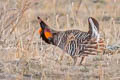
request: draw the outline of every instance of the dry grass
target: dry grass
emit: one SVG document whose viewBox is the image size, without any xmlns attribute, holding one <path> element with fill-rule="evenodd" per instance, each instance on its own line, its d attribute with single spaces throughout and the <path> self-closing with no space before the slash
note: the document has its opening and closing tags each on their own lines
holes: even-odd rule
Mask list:
<svg viewBox="0 0 120 80">
<path fill-rule="evenodd" d="M 79 80 L 115 80 L 119 80 L 120 78 L 120 70 L 119 65 L 120 67 L 120 49 L 119 51 L 120 43 L 120 8 L 120 1 L 118 0 L 72 0 L 74 1 L 68 0 L 43 0 L 45 1 L 39 0 L 0 0 L 0 79 L 8 80 Z M 88 29 L 88 25 L 87 20 L 89 16 L 95 17 L 99 22 L 100 26 L 101 36 L 105 39 L 107 46 L 110 49 L 105 51 L 105 55 L 103 55 L 89 56 L 86 61 L 85 65 L 79 66 L 74 66 L 73 64 L 74 62 L 72 58 L 67 54 L 58 48 L 54 47 L 55 46 L 45 44 L 40 38 L 39 40 L 39 34 L 38 36 L 37 31 L 39 27 L 36 17 L 39 16 L 49 25 L 51 26 L 49 27 L 59 30 L 78 29 L 83 31 L 87 31 Z M 108 55 L 111 54 L 112 52 L 112 55 Z"/>
</svg>

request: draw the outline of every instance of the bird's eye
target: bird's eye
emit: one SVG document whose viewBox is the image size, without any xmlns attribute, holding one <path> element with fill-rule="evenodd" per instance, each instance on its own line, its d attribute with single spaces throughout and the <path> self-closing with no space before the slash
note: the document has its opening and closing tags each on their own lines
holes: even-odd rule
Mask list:
<svg viewBox="0 0 120 80">
<path fill-rule="evenodd" d="M 40 33 L 41 35 L 42 29 L 41 27 L 38 31 L 39 35 Z"/>
</svg>

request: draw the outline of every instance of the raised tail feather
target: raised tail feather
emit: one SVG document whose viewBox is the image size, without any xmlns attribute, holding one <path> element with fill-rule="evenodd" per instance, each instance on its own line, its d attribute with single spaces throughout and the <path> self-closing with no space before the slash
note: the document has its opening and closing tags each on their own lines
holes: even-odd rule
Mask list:
<svg viewBox="0 0 120 80">
<path fill-rule="evenodd" d="M 96 38 L 97 42 L 98 42 L 100 37 L 99 30 L 99 24 L 96 19 L 95 19 L 91 17 L 88 18 L 89 28 L 89 33 L 90 33 L 92 38 Z"/>
</svg>

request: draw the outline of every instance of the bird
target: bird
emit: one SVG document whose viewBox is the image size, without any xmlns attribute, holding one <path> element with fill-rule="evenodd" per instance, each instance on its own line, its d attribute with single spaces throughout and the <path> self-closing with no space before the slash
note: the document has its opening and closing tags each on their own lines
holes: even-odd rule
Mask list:
<svg viewBox="0 0 120 80">
<path fill-rule="evenodd" d="M 104 41 L 101 37 L 100 39 L 99 26 L 99 24 L 97 20 L 95 18 L 91 17 L 88 18 L 89 30 L 87 32 L 75 29 L 71 30 L 67 30 L 61 31 L 50 28 L 50 26 L 49 26 L 38 16 L 37 18 L 40 25 L 40 27 L 38 31 L 39 32 L 40 38 L 42 38 L 43 42 L 44 41 L 46 42 L 44 43 L 51 44 L 58 47 L 67 53 L 74 59 L 75 63 L 79 62 L 79 64 L 82 64 L 83 60 L 84 60 L 85 56 L 91 55 L 95 55 L 99 52 L 102 52 L 104 49 Z M 77 57 L 81 57 L 82 58 L 81 61 L 77 61 Z"/>
</svg>

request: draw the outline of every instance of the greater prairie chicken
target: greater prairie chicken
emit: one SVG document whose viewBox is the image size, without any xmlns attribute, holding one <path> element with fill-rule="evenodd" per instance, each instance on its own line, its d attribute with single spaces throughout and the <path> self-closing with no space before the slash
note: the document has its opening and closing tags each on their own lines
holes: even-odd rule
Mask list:
<svg viewBox="0 0 120 80">
<path fill-rule="evenodd" d="M 53 29 L 52 29 L 39 17 L 38 16 L 38 20 L 40 24 L 40 27 L 39 32 L 40 36 L 46 43 L 55 45 L 56 46 L 57 46 L 69 54 L 75 59 L 77 55 L 78 56 L 81 57 L 82 55 L 82 59 L 80 63 L 82 63 L 82 62 L 84 58 L 84 56 L 88 55 L 89 54 L 93 54 L 91 55 L 97 54 L 97 53 L 102 51 L 104 47 L 104 44 L 103 39 L 102 41 L 99 37 L 99 25 L 97 21 L 98 20 L 93 19 L 95 18 L 89 17 L 88 20 L 89 26 L 89 30 L 88 32 L 84 32 L 79 30 L 71 30 L 61 31 L 57 31 Z"/>
</svg>

